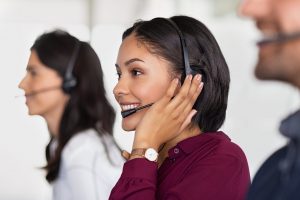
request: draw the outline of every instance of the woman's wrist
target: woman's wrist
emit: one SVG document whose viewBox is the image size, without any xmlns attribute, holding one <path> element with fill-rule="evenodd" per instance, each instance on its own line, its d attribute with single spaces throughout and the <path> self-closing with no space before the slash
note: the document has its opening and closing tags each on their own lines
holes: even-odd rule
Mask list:
<svg viewBox="0 0 300 200">
<path fill-rule="evenodd" d="M 160 145 L 155 142 L 151 142 L 150 140 L 139 140 L 135 138 L 134 142 L 133 143 L 132 149 L 145 149 L 152 148 L 157 151 L 158 151 Z"/>
<path fill-rule="evenodd" d="M 155 149 L 151 148 L 146 148 L 148 149 L 142 148 L 135 148 L 137 149 L 132 149 L 131 153 L 129 157 L 129 161 L 130 160 L 137 158 L 144 158 L 148 160 L 153 162 L 157 162 L 158 157 L 158 153 Z"/>
<path fill-rule="evenodd" d="M 146 158 L 144 156 L 138 155 L 133 155 L 131 153 L 128 160 L 130 160 L 138 158 Z"/>
</svg>

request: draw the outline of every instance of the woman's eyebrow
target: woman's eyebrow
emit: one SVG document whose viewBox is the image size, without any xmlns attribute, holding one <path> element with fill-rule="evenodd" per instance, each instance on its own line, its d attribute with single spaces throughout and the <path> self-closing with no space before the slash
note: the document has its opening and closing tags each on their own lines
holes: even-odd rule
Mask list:
<svg viewBox="0 0 300 200">
<path fill-rule="evenodd" d="M 127 66 L 134 62 L 143 62 L 144 64 L 144 61 L 138 58 L 133 58 L 129 60 L 124 63 L 125 66 Z M 115 64 L 116 68 L 120 68 L 120 67 L 117 63 Z"/>
<path fill-rule="evenodd" d="M 125 66 L 127 66 L 134 62 L 144 62 L 144 61 L 138 58 L 133 58 L 125 62 Z"/>
</svg>

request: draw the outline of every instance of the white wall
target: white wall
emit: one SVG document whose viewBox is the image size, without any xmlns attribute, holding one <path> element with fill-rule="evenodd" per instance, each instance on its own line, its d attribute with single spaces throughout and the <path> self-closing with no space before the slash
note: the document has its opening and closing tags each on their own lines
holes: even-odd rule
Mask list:
<svg viewBox="0 0 300 200">
<path fill-rule="evenodd" d="M 49 186 L 44 179 L 44 171 L 37 169 L 45 164 L 44 149 L 48 139 L 48 133 L 44 121 L 38 117 L 29 117 L 23 98 L 15 98 L 15 96 L 22 93 L 16 86 L 24 74 L 29 54 L 29 49 L 35 38 L 46 30 L 61 26 L 83 40 L 90 40 L 99 56 L 105 73 L 105 80 L 108 96 L 117 110 L 119 110 L 112 95 L 112 89 L 117 79 L 114 65 L 123 30 L 137 19 L 148 19 L 158 16 L 170 16 L 176 14 L 183 14 L 192 16 L 201 20 L 212 30 L 218 41 L 230 67 L 232 79 L 227 119 L 223 128 L 233 140 L 241 146 L 247 155 L 252 175 L 267 156 L 286 141 L 278 135 L 277 128 L 281 118 L 299 105 L 298 92 L 287 86 L 278 83 L 262 82 L 256 81 L 252 74 L 256 59 L 256 50 L 254 43 L 257 38 L 257 33 L 252 23 L 246 20 L 239 18 L 233 14 L 215 18 L 212 14 L 211 1 L 201 0 L 151 0 L 133 0 L 123 1 L 101 0 L 93 2 L 92 15 L 88 12 L 89 8 L 86 0 L 70 0 L 66 1 L 52 0 L 0 0 L 0 89 L 1 93 L 0 112 L 0 199 L 11 200 L 31 200 L 50 199 L 51 191 Z M 119 113 L 115 127 L 116 138 L 121 147 L 129 150 L 132 140 L 132 134 L 123 132 L 120 127 L 121 117 Z M 89 24 L 93 25 L 92 32 L 89 31 Z"/>
</svg>

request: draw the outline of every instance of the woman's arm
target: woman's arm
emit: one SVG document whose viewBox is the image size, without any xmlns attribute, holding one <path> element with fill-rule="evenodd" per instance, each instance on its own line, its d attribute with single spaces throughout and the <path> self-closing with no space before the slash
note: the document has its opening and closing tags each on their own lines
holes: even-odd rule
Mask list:
<svg viewBox="0 0 300 200">
<path fill-rule="evenodd" d="M 221 152 L 214 155 L 211 155 L 204 159 L 198 159 L 202 155 L 195 155 L 191 159 L 190 169 L 180 174 L 175 174 L 172 176 L 176 176 L 176 182 L 172 183 L 169 183 L 170 185 L 158 198 L 157 193 L 157 187 L 156 183 L 157 179 L 157 165 L 144 159 L 134 159 L 127 162 L 124 166 L 123 173 L 117 184 L 113 190 L 109 200 L 119 200 L 123 199 L 130 200 L 155 200 L 159 199 L 168 200 L 188 200 L 211 199 L 234 200 L 243 200 L 250 184 L 250 177 L 246 158 L 237 156 L 227 155 Z M 227 151 L 222 149 L 221 151 Z"/>
<path fill-rule="evenodd" d="M 143 158 L 138 158 L 131 160 L 127 161 L 124 165 L 122 175 L 113 189 L 110 196 L 109 200 L 155 200 L 156 191 L 157 185 L 156 187 L 157 177 L 157 163 L 149 161 Z"/>
<path fill-rule="evenodd" d="M 203 83 L 201 83 L 201 75 L 196 75 L 194 80 L 190 74 L 186 79 L 178 94 L 175 95 L 175 91 L 178 87 L 178 81 L 173 81 L 165 96 L 153 105 L 147 112 L 138 126 L 136 130 L 133 146 L 132 149 L 141 148 L 153 148 L 157 150 L 159 146 L 172 138 L 176 137 L 190 122 L 192 117 L 196 112 L 191 110 L 203 87 Z M 136 156 L 136 155 L 129 158 L 129 160 L 124 165 L 121 177 L 112 191 L 109 199 L 112 200 L 156 200 L 157 180 L 157 163 L 149 161 L 141 156 Z"/>
</svg>

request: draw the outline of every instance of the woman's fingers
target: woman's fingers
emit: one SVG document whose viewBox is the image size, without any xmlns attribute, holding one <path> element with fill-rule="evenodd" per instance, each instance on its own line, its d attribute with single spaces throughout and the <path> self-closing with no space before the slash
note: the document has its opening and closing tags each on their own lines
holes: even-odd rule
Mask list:
<svg viewBox="0 0 300 200">
<path fill-rule="evenodd" d="M 130 153 L 125 150 L 123 150 L 122 153 L 122 157 L 126 160 L 128 160 L 130 157 Z"/>
<path fill-rule="evenodd" d="M 174 79 L 171 84 L 166 93 L 160 100 L 155 103 L 157 108 L 165 108 L 167 105 L 169 110 L 173 111 L 180 105 L 184 107 L 189 103 L 194 104 L 195 101 L 191 102 L 189 101 L 195 98 L 191 98 L 193 97 L 201 81 L 201 75 L 196 75 L 193 79 L 192 75 L 188 75 L 185 80 L 183 85 L 180 89 L 178 94 L 175 95 L 175 92 L 178 87 L 179 80 L 178 79 Z M 197 95 L 197 96 L 201 93 L 195 95 Z"/>
<path fill-rule="evenodd" d="M 166 93 L 160 100 L 155 103 L 157 107 L 161 106 L 163 108 L 168 104 L 175 94 L 174 94 L 177 88 L 178 88 L 179 81 L 177 78 L 173 80 Z"/>
<path fill-rule="evenodd" d="M 191 81 L 190 78 L 188 78 L 186 79 L 183 86 L 180 90 L 180 91 L 171 102 L 168 106 L 172 108 L 174 112 L 179 114 L 185 118 L 185 115 L 182 114 L 188 114 L 182 112 L 186 110 L 190 111 L 192 108 L 200 93 L 202 88 L 201 83 L 201 75 L 199 74 L 197 74 Z"/>
<path fill-rule="evenodd" d="M 179 130 L 179 132 L 183 131 L 191 122 L 192 117 L 195 115 L 196 115 L 197 111 L 198 110 L 192 109 L 194 110 L 191 110 L 189 114 L 185 120 L 182 124 Z"/>
<path fill-rule="evenodd" d="M 177 108 L 176 112 L 181 112 L 182 114 L 182 116 L 186 116 L 190 112 L 194 105 L 201 92 L 203 88 L 204 83 L 202 81 L 198 86 L 190 90 L 190 93 L 185 102 L 181 102 L 183 103 L 179 106 Z"/>
</svg>

